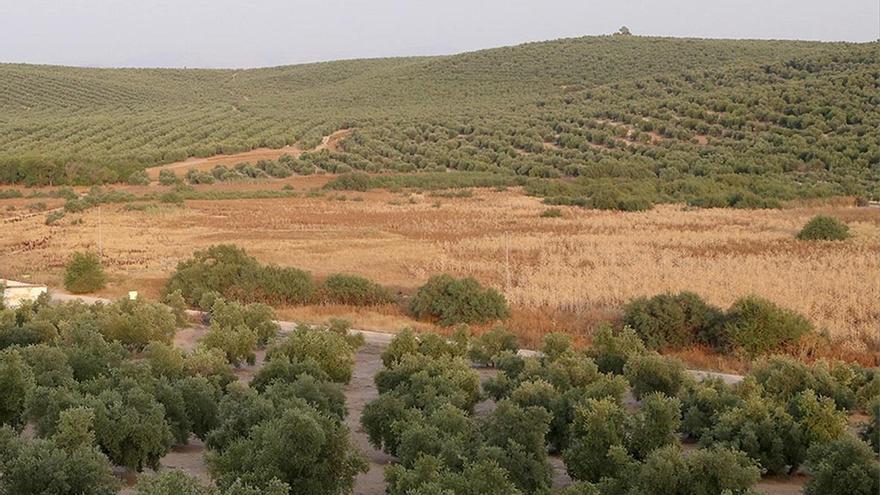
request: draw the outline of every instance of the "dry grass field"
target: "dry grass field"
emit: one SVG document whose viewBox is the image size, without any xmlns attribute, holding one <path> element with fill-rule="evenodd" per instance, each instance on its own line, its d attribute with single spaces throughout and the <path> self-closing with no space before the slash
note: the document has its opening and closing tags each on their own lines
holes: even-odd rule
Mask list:
<svg viewBox="0 0 880 495">
<path fill-rule="evenodd" d="M 546 332 L 564 330 L 585 338 L 597 323 L 617 318 L 619 305 L 634 297 L 670 291 L 691 290 L 723 308 L 745 294 L 756 294 L 804 314 L 833 339 L 838 350 L 877 356 L 880 340 L 880 209 L 850 207 L 842 202 L 807 205 L 778 210 L 689 209 L 680 205 L 664 205 L 639 214 L 564 208 L 562 218 L 541 218 L 546 206 L 518 191 L 475 190 L 471 197 L 453 198 L 383 192 L 354 193 L 262 200 L 187 201 L 185 208 L 161 206 L 145 211 L 127 211 L 120 205 L 108 205 L 79 214 L 69 214 L 55 226 L 44 226 L 44 214 L 0 225 L 0 276 L 41 281 L 60 288 L 64 261 L 74 250 L 97 249 L 99 240 L 112 282 L 103 295 L 120 295 L 132 289 L 156 298 L 176 264 L 195 250 L 219 243 L 237 243 L 260 260 L 305 269 L 320 277 L 339 271 L 361 274 L 409 295 L 432 274 L 443 272 L 473 276 L 502 290 L 514 307 L 511 326 L 533 345 Z M 282 318 L 314 321 L 342 315 L 365 329 L 393 330 L 413 323 L 398 306 L 392 305 L 368 310 L 345 307 L 280 308 Z M 844 242 L 803 242 L 793 237 L 806 220 L 819 213 L 834 215 L 849 223 L 854 238 Z M 272 189 L 286 182 L 303 191 L 319 186 L 326 178 L 312 177 L 273 182 Z M 0 200 L 0 210 L 13 203 L 21 210 L 22 199 Z M 269 186 L 264 184 L 209 186 L 244 189 Z"/>
</svg>

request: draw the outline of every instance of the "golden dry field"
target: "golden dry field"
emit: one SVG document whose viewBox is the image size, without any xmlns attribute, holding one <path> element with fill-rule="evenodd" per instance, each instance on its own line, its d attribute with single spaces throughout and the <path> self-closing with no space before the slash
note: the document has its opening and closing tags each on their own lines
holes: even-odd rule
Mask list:
<svg viewBox="0 0 880 495">
<path fill-rule="evenodd" d="M 472 197 L 450 198 L 419 194 L 376 192 L 252 200 L 192 200 L 183 208 L 162 205 L 148 211 L 126 211 L 122 205 L 107 205 L 78 214 L 67 214 L 56 226 L 45 226 L 43 213 L 13 223 L 9 218 L 26 211 L 24 199 L 0 200 L 0 208 L 7 219 L 0 224 L 0 276 L 45 282 L 60 288 L 64 262 L 72 251 L 101 248 L 112 282 L 102 294 L 117 296 L 134 289 L 155 298 L 178 262 L 196 250 L 217 243 L 236 243 L 262 261 L 309 270 L 318 278 L 336 272 L 358 273 L 409 295 L 431 275 L 443 272 L 474 277 L 502 290 L 514 308 L 511 326 L 531 345 L 546 332 L 564 330 L 585 338 L 598 322 L 616 318 L 619 306 L 633 297 L 688 289 L 725 308 L 742 295 L 757 294 L 805 315 L 829 334 L 839 351 L 874 354 L 880 349 L 880 209 L 848 206 L 848 202 L 803 205 L 777 210 L 690 209 L 680 205 L 662 205 L 641 213 L 605 212 L 564 206 L 562 218 L 544 218 L 539 215 L 548 207 L 514 189 L 506 191 L 474 190 Z M 331 316 L 346 317 L 362 328 L 392 330 L 414 323 L 395 304 L 370 310 L 345 307 L 280 308 L 283 319 L 324 320 Z M 835 215 L 849 224 L 854 237 L 844 242 L 806 242 L 793 239 L 806 220 L 819 213 Z M 327 180 L 321 176 L 272 182 L 273 189 L 286 182 L 305 192 Z M 250 189 L 271 187 L 265 183 L 198 187 Z M 17 206 L 14 212 L 5 211 L 8 204 Z M 135 193 L 148 189 L 129 187 Z"/>
</svg>

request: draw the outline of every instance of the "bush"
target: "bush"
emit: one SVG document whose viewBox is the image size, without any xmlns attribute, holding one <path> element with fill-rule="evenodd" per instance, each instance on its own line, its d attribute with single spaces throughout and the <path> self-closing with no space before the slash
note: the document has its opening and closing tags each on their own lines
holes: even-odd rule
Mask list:
<svg viewBox="0 0 880 495">
<path fill-rule="evenodd" d="M 655 392 L 643 396 L 641 408 L 633 415 L 628 418 L 626 437 L 626 446 L 629 453 L 636 459 L 644 459 L 653 451 L 664 446 L 677 444 L 678 438 L 676 434 L 680 427 L 681 407 L 680 400 Z"/>
<path fill-rule="evenodd" d="M 802 229 L 797 235 L 797 239 L 802 240 L 821 240 L 836 241 L 845 240 L 850 237 L 849 228 L 846 224 L 835 218 L 821 215 L 812 218 Z"/>
<path fill-rule="evenodd" d="M 397 364 L 407 355 L 421 355 L 436 358 L 448 357 L 452 358 L 465 356 L 468 350 L 469 338 L 469 329 L 465 326 L 460 326 L 453 334 L 450 340 L 436 334 L 428 334 L 416 335 L 412 330 L 407 328 L 398 332 L 381 355 L 383 364 L 386 368 L 390 368 Z"/>
<path fill-rule="evenodd" d="M 240 481 L 233 483 L 228 489 L 220 491 L 212 487 L 205 486 L 195 477 L 181 470 L 175 469 L 168 469 L 152 476 L 140 476 L 135 489 L 135 495 L 289 495 L 289 486 L 281 481 L 276 480 L 261 488 L 256 488 Z"/>
<path fill-rule="evenodd" d="M 754 365 L 750 375 L 762 387 L 764 395 L 782 402 L 788 402 L 800 393 L 810 390 L 821 396 L 827 397 L 833 400 L 838 408 L 844 410 L 852 409 L 856 403 L 855 393 L 849 387 L 848 383 L 842 383 L 825 361 L 820 361 L 810 366 L 795 358 L 786 356 L 772 356 L 758 361 Z"/>
<path fill-rule="evenodd" d="M 335 274 L 328 276 L 317 291 L 316 298 L 320 303 L 329 304 L 338 304 L 360 306 L 366 306 L 390 303 L 393 299 L 387 289 L 366 278 L 353 275 Z"/>
<path fill-rule="evenodd" d="M 218 486 L 227 489 L 240 480 L 261 489 L 270 486 L 278 480 L 289 485 L 291 493 L 301 493 L 334 495 L 351 492 L 356 474 L 367 471 L 367 464 L 350 442 L 348 430 L 344 424 L 337 420 L 322 414 L 304 403 L 297 405 L 292 400 L 285 406 L 246 430 L 221 451 L 210 451 L 206 457 L 211 471 L 215 475 Z"/>
<path fill-rule="evenodd" d="M 716 445 L 742 451 L 757 462 L 763 469 L 772 474 L 788 474 L 795 471 L 803 461 L 806 448 L 804 433 L 794 419 L 781 407 L 759 397 L 750 397 L 741 405 L 719 413 L 715 425 L 705 433 L 700 443 L 704 445 Z"/>
<path fill-rule="evenodd" d="M 498 326 L 489 331 L 472 340 L 471 347 L 468 353 L 471 360 L 482 365 L 487 365 L 493 363 L 495 358 L 506 352 L 516 353 L 518 349 L 517 337 L 511 332 L 502 326 Z"/>
<path fill-rule="evenodd" d="M 0 478 L 0 493 L 9 494 L 102 495 L 115 495 L 121 484 L 113 474 L 112 467 L 105 456 L 98 451 L 91 443 L 80 445 L 64 445 L 54 439 L 28 439 L 19 436 L 9 427 L 0 427 L 0 470 L 3 474 Z"/>
<path fill-rule="evenodd" d="M 44 223 L 48 226 L 56 225 L 58 222 L 64 218 L 65 214 L 63 211 L 51 211 L 46 217 Z"/>
<path fill-rule="evenodd" d="M 214 495 L 213 490 L 203 486 L 197 478 L 177 469 L 171 469 L 169 470 L 164 470 L 153 476 L 144 476 L 140 478 L 136 486 L 135 491 L 135 495 Z"/>
<path fill-rule="evenodd" d="M 480 324 L 499 319 L 503 319 L 510 316 L 505 297 L 493 288 L 484 288 L 473 278 L 456 279 L 448 275 L 432 276 L 425 285 L 421 287 L 411 301 L 410 309 L 417 318 L 424 319 L 429 318 L 436 319 L 440 325 L 447 326 L 463 323 L 476 323 Z"/>
<path fill-rule="evenodd" d="M 150 179 L 146 171 L 141 170 L 131 173 L 128 177 L 126 182 L 130 185 L 136 185 L 145 186 L 150 184 Z"/>
<path fill-rule="evenodd" d="M 107 277 L 101 265 L 100 259 L 97 254 L 90 252 L 75 252 L 66 265 L 64 283 L 65 288 L 72 293 L 77 294 L 82 294 L 94 292 L 103 288 L 107 281 Z"/>
<path fill-rule="evenodd" d="M 666 357 L 653 353 L 632 357 L 624 367 L 624 373 L 632 388 L 633 395 L 638 399 L 651 392 L 660 392 L 673 397 L 677 395 L 686 378 L 684 364 L 676 358 Z"/>
<path fill-rule="evenodd" d="M 332 331 L 328 328 L 321 328 L 313 329 L 304 325 L 299 325 L 296 329 L 283 339 L 275 343 L 268 351 L 267 358 L 270 362 L 281 357 L 285 357 L 292 362 L 306 363 L 311 361 L 334 382 L 343 383 L 348 383 L 352 376 L 354 365 L 354 354 L 356 350 L 345 336 Z"/>
<path fill-rule="evenodd" d="M 592 345 L 587 354 L 594 359 L 600 371 L 608 373 L 622 374 L 625 365 L 631 358 L 646 353 L 645 345 L 634 330 L 630 327 L 625 327 L 616 332 L 609 325 L 603 325 L 596 330 L 592 339 Z"/>
<path fill-rule="evenodd" d="M 878 396 L 869 404 L 869 422 L 863 426 L 860 435 L 863 440 L 872 446 L 873 450 L 880 455 L 880 396 Z"/>
<path fill-rule="evenodd" d="M 15 350 L 0 351 L 0 397 L 4 397 L 0 404 L 0 426 L 7 425 L 18 427 L 22 422 L 23 414 L 25 410 L 25 399 L 34 385 L 34 378 L 30 368 L 24 360 L 20 352 Z"/>
<path fill-rule="evenodd" d="M 559 218 L 563 216 L 562 211 L 558 208 L 550 208 L 543 211 L 540 215 L 540 217 L 545 218 Z"/>
<path fill-rule="evenodd" d="M 562 454 L 568 474 L 574 479 L 595 482 L 605 477 L 615 477 L 621 469 L 620 454 L 627 455 L 624 445 L 625 439 L 626 413 L 622 406 L 609 399 L 589 399 L 574 409 L 574 416 L 571 426 L 571 441 L 569 446 Z"/>
<path fill-rule="evenodd" d="M 679 395 L 682 402 L 682 432 L 689 437 L 699 439 L 714 425 L 718 414 L 741 403 L 741 399 L 735 392 L 733 387 L 727 384 L 720 377 L 711 378 L 707 377 L 699 381 L 695 380 L 687 380 Z"/>
<path fill-rule="evenodd" d="M 728 343 L 718 330 L 723 321 L 723 314 L 721 310 L 704 302 L 698 295 L 688 292 L 677 294 L 663 294 L 648 298 L 634 299 L 624 307 L 624 323 L 634 329 L 648 347 L 654 349 L 669 347 L 680 348 L 690 346 L 698 342 L 707 344 L 716 349 L 727 347 Z"/>
<path fill-rule="evenodd" d="M 812 447 L 809 452 L 807 462 L 812 475 L 804 489 L 805 495 L 873 495 L 877 493 L 877 488 L 880 484 L 880 466 L 868 445 L 848 435 L 845 435 L 833 442 L 818 444 Z"/>
<path fill-rule="evenodd" d="M 96 397 L 92 405 L 95 412 L 95 430 L 97 442 L 113 463 L 134 470 L 141 471 L 145 467 L 157 469 L 161 458 L 169 451 L 174 441 L 172 431 L 165 417 L 165 408 L 150 394 L 137 386 L 126 390 L 106 390 Z"/>
<path fill-rule="evenodd" d="M 244 250 L 232 245 L 217 245 L 194 253 L 193 257 L 178 264 L 177 269 L 166 286 L 166 295 L 179 290 L 187 303 L 193 306 L 199 306 L 204 296 L 215 293 L 227 299 L 245 303 L 260 302 L 272 305 L 279 304 L 304 304 L 311 301 L 315 289 L 311 277 L 308 273 L 291 268 L 283 268 L 271 265 L 262 265 L 254 258 L 246 254 Z"/>
<path fill-rule="evenodd" d="M 754 356 L 764 354 L 781 349 L 786 345 L 794 342 L 804 335 L 813 331 L 813 325 L 802 316 L 792 311 L 780 307 L 768 300 L 754 296 L 750 296 L 737 300 L 727 313 L 725 329 L 734 345 L 743 350 L 747 355 Z"/>
<path fill-rule="evenodd" d="M 652 452 L 643 464 L 636 465 L 624 481 L 624 485 L 629 483 L 630 493 L 658 493 L 674 495 L 719 494 L 751 494 L 750 489 L 760 478 L 760 469 L 744 454 L 735 450 L 721 448 L 699 449 L 684 457 L 679 446 L 667 446 Z"/>
<path fill-rule="evenodd" d="M 159 173 L 159 183 L 164 186 L 172 186 L 181 184 L 184 182 L 179 178 L 178 178 L 172 170 L 168 169 L 161 169 Z"/>
<path fill-rule="evenodd" d="M 788 405 L 788 412 L 799 424 L 803 432 L 806 446 L 832 441 L 846 434 L 847 416 L 845 412 L 836 409 L 834 401 L 827 397 L 818 396 L 814 390 L 807 390 L 797 395 Z"/>
<path fill-rule="evenodd" d="M 371 186 L 370 176 L 362 172 L 355 172 L 342 174 L 326 183 L 323 187 L 326 189 L 352 191 L 359 191 L 364 192 L 369 190 Z"/>
<path fill-rule="evenodd" d="M 229 302 L 219 298 L 213 304 L 211 310 L 211 328 L 246 328 L 254 333 L 257 339 L 257 345 L 262 346 L 266 345 L 271 339 L 275 337 L 279 329 L 278 324 L 274 322 L 275 314 L 271 307 L 258 303 L 244 305 L 234 302 Z"/>
<path fill-rule="evenodd" d="M 132 300 L 123 298 L 110 304 L 95 307 L 97 327 L 106 338 L 120 343 L 127 348 L 133 350 L 142 350 L 149 343 L 155 341 L 170 343 L 175 335 L 177 326 L 175 316 L 165 305 L 148 302 L 140 299 Z"/>
</svg>

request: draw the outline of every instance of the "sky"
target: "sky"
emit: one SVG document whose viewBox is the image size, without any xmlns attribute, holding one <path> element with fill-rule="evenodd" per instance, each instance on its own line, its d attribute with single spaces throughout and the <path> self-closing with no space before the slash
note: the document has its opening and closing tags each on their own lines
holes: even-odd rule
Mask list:
<svg viewBox="0 0 880 495">
<path fill-rule="evenodd" d="M 0 0 L 0 62 L 9 62 L 111 67 L 260 67 L 342 59 L 416 55 L 441 55 L 540 40 L 612 33 L 625 24 L 636 35 L 721 38 L 793 39 L 866 42 L 880 39 L 880 0 L 325 0 Z"/>
</svg>

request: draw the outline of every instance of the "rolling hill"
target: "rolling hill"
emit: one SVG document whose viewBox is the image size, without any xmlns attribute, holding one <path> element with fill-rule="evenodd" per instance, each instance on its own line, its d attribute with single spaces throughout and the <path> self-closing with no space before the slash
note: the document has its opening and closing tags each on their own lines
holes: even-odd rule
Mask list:
<svg viewBox="0 0 880 495">
<path fill-rule="evenodd" d="M 571 180 L 529 181 L 530 190 L 559 202 L 579 202 L 613 186 L 612 204 L 636 197 L 649 201 L 687 200 L 699 205 L 761 206 L 766 198 L 786 199 L 836 194 L 880 196 L 880 50 L 877 43 L 859 44 L 782 41 L 742 41 L 603 36 L 541 42 L 449 56 L 344 61 L 248 70 L 100 69 L 0 64 L 0 182 L 35 184 L 84 184 L 122 180 L 137 169 L 191 157 L 295 144 L 311 149 L 325 136 L 344 127 L 353 130 L 337 152 L 304 155 L 300 159 L 332 173 L 359 170 L 375 172 L 473 171 L 526 178 Z"/>
</svg>

